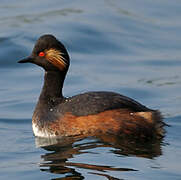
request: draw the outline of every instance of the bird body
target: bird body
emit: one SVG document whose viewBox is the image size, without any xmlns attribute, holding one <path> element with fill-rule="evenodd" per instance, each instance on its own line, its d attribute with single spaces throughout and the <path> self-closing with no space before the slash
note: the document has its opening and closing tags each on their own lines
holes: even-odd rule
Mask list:
<svg viewBox="0 0 181 180">
<path fill-rule="evenodd" d="M 117 134 L 115 135 L 123 134 L 144 137 L 162 136 L 163 132 L 162 128 L 164 124 L 159 111 L 150 109 L 134 100 L 128 97 L 112 92 L 101 91 L 95 92 L 88 92 L 67 98 L 63 96 L 62 91 L 64 81 L 69 65 L 69 55 L 63 44 L 52 35 L 42 35 L 36 43 L 32 53 L 28 58 L 18 61 L 21 63 L 30 62 L 38 65 L 44 68 L 45 72 L 44 80 L 44 84 L 37 104 L 32 119 L 32 124 L 34 135 L 41 137 L 50 137 L 71 136 L 84 135 L 88 136 L 100 134 Z"/>
</svg>

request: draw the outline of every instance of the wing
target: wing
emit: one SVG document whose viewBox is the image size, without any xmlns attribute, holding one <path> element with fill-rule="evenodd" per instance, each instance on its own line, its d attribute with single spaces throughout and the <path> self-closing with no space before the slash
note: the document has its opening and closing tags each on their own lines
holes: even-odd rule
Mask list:
<svg viewBox="0 0 181 180">
<path fill-rule="evenodd" d="M 132 99 L 122 95 L 116 93 L 110 92 L 106 92 L 100 91 L 102 92 L 89 92 L 82 94 L 77 95 L 69 98 L 66 98 L 63 103 L 61 103 L 58 107 L 58 111 L 62 113 L 69 112 L 70 112 L 74 115 L 79 116 L 84 116 L 88 115 L 95 114 L 108 110 L 123 108 L 128 109 L 134 112 L 141 112 L 150 111 L 150 109 L 146 107 Z"/>
</svg>

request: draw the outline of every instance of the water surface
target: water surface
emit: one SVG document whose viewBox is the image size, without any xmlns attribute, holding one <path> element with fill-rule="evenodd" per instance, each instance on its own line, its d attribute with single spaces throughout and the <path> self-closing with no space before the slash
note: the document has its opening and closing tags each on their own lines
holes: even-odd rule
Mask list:
<svg viewBox="0 0 181 180">
<path fill-rule="evenodd" d="M 181 153 L 181 140 L 180 135 L 181 127 L 180 118 L 181 96 L 180 92 L 181 86 L 181 65 L 180 44 L 181 40 L 180 31 L 181 3 L 177 0 L 161 0 L 157 1 L 129 0 L 125 1 L 115 0 L 88 1 L 56 0 L 51 2 L 47 0 L 17 1 L 8 1 L 2 0 L 0 8 L 0 75 L 0 134 L 1 138 L 0 155 L 0 179 L 59 179 L 63 178 L 82 179 L 161 179 L 180 179 Z M 161 141 L 156 141 L 145 143 L 132 141 L 114 137 L 102 137 L 81 139 L 71 138 L 51 142 L 35 138 L 32 133 L 31 124 L 31 117 L 41 89 L 43 77 L 43 70 L 36 66 L 30 64 L 22 65 L 16 63 L 19 59 L 29 55 L 37 38 L 44 33 L 52 33 L 66 45 L 71 57 L 71 65 L 65 82 L 64 91 L 65 96 L 71 96 L 82 92 L 94 90 L 106 90 L 115 91 L 133 98 L 152 108 L 160 110 L 165 117 L 164 121 L 172 126 L 166 128 L 167 132 L 166 137 Z"/>
</svg>

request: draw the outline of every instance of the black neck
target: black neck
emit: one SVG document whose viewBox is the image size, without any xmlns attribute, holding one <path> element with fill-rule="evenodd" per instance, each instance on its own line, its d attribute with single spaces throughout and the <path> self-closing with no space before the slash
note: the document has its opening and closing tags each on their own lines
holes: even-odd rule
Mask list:
<svg viewBox="0 0 181 180">
<path fill-rule="evenodd" d="M 62 91 L 64 81 L 66 73 L 65 72 L 55 71 L 46 71 L 45 74 L 44 79 L 44 83 L 43 88 L 40 95 L 40 101 L 41 99 L 43 100 L 47 100 L 51 98 L 63 98 Z"/>
</svg>

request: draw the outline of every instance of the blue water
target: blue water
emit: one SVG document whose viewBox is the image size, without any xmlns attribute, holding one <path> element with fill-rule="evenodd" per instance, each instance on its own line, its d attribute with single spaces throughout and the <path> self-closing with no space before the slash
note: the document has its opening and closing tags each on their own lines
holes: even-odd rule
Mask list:
<svg viewBox="0 0 181 180">
<path fill-rule="evenodd" d="M 35 0 L 29 1 L 17 0 L 11 1 L 1 0 L 0 11 L 0 125 L 1 144 L 0 149 L 0 179 L 69 179 L 114 179 L 144 179 L 153 180 L 158 179 L 179 180 L 181 176 L 181 139 L 180 135 L 181 127 L 181 96 L 180 92 L 181 86 L 181 38 L 180 34 L 181 24 L 181 5 L 179 0 L 160 0 L 156 1 L 130 0 L 110 0 L 90 1 L 56 0 L 52 1 L 44 0 Z M 131 142 L 126 139 L 118 139 L 111 137 L 76 139 L 63 139 L 56 143 L 34 138 L 31 127 L 31 116 L 42 86 L 43 78 L 43 70 L 31 64 L 20 65 L 16 63 L 21 58 L 29 55 L 37 38 L 44 33 L 52 33 L 66 45 L 71 57 L 71 65 L 65 82 L 64 91 L 64 96 L 71 96 L 82 92 L 94 90 L 106 90 L 115 91 L 133 98 L 152 108 L 160 110 L 165 117 L 164 121 L 172 126 L 166 127 L 167 133 L 163 141 L 145 143 Z"/>
</svg>

